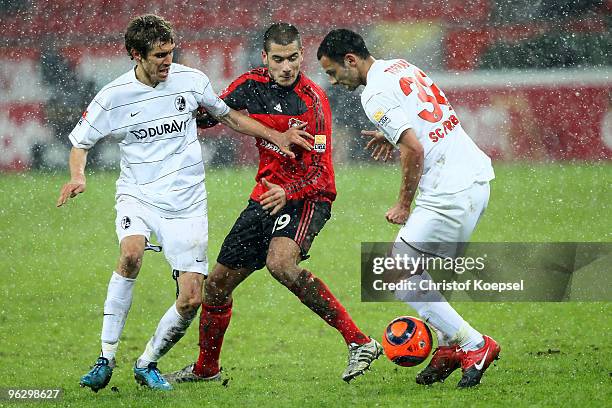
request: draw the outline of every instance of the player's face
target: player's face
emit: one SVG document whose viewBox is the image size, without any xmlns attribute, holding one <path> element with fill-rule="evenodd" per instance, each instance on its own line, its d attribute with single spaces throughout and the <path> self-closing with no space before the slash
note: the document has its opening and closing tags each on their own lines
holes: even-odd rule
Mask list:
<svg viewBox="0 0 612 408">
<path fill-rule="evenodd" d="M 359 72 L 356 67 L 346 63 L 346 61 L 342 64 L 332 60 L 326 56 L 323 56 L 319 61 L 321 66 L 327 75 L 329 80 L 332 85 L 341 85 L 351 91 L 354 90 L 362 84 L 359 76 Z"/>
<path fill-rule="evenodd" d="M 303 49 L 299 45 L 297 40 L 287 45 L 282 45 L 271 42 L 269 48 L 268 52 L 262 50 L 262 58 L 263 62 L 268 68 L 270 77 L 277 83 L 282 86 L 291 86 L 295 81 L 299 73 L 303 59 Z"/>
<path fill-rule="evenodd" d="M 138 79 L 147 85 L 154 86 L 159 83 L 167 80 L 171 63 L 173 58 L 173 51 L 176 45 L 173 43 L 156 43 L 146 56 L 147 57 L 137 56 L 136 58 L 138 62 L 137 73 Z"/>
</svg>

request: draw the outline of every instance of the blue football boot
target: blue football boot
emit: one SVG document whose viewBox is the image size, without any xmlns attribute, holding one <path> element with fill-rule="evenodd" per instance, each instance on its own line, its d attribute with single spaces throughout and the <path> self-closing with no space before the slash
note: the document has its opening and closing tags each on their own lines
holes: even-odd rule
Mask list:
<svg viewBox="0 0 612 408">
<path fill-rule="evenodd" d="M 134 377 L 137 382 L 141 385 L 151 389 L 158 390 L 168 391 L 173 389 L 172 387 L 161 374 L 157 367 L 157 362 L 150 362 L 146 368 L 139 368 L 135 363 L 134 368 Z"/>
<path fill-rule="evenodd" d="M 80 384 L 81 387 L 89 387 L 92 391 L 97 392 L 101 389 L 105 388 L 111 379 L 114 365 L 114 359 L 111 363 L 106 357 L 99 357 L 93 367 L 88 373 L 81 377 Z"/>
</svg>

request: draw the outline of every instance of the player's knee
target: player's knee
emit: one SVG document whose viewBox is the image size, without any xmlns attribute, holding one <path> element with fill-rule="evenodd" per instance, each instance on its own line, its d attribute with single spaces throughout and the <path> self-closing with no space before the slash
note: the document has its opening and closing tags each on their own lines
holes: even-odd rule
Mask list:
<svg viewBox="0 0 612 408">
<path fill-rule="evenodd" d="M 297 277 L 300 271 L 294 261 L 289 259 L 285 257 L 275 256 L 268 256 L 266 262 L 266 266 L 272 276 L 276 279 L 281 283 L 286 286 L 292 283 Z"/>
<path fill-rule="evenodd" d="M 196 314 L 202 302 L 202 295 L 194 293 L 187 296 L 179 296 L 176 302 L 176 308 L 179 314 L 183 317 L 188 319 L 192 319 Z"/>
<path fill-rule="evenodd" d="M 226 304 L 231 296 L 231 290 L 227 286 L 224 278 L 214 273 L 213 273 L 206 278 L 204 285 L 204 294 L 205 300 L 207 304 L 218 305 Z"/>
<path fill-rule="evenodd" d="M 142 264 L 142 260 L 143 256 L 139 251 L 127 251 L 122 253 L 120 259 L 120 264 L 119 268 L 122 275 L 129 277 L 139 271 Z"/>
</svg>

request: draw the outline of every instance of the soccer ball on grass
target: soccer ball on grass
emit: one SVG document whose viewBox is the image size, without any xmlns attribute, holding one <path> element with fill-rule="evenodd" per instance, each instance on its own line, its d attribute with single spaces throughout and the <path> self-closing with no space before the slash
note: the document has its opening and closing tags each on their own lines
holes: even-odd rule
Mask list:
<svg viewBox="0 0 612 408">
<path fill-rule="evenodd" d="M 424 361 L 430 354 L 432 347 L 432 337 L 431 332 L 427 325 L 421 320 L 417 318 L 408 316 L 402 316 L 396 318 L 388 324 L 383 335 L 382 343 L 385 354 L 393 363 L 405 367 L 409 367 L 417 365 Z"/>
</svg>

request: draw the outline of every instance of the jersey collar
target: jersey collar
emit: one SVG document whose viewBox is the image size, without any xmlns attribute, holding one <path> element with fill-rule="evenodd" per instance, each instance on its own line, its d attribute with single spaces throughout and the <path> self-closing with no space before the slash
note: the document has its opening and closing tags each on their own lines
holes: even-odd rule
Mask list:
<svg viewBox="0 0 612 408">
<path fill-rule="evenodd" d="M 302 75 L 301 71 L 300 71 L 293 84 L 292 84 L 288 86 L 282 86 L 277 83 L 270 77 L 270 79 L 269 84 L 270 88 L 275 89 L 282 91 L 289 92 L 294 89 L 301 80 L 302 79 Z"/>
</svg>

